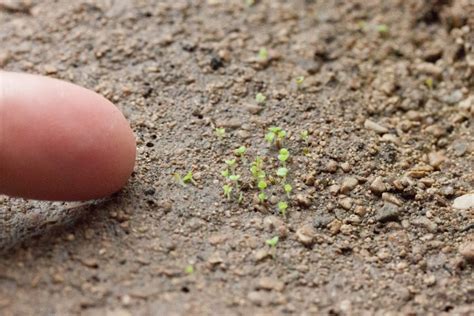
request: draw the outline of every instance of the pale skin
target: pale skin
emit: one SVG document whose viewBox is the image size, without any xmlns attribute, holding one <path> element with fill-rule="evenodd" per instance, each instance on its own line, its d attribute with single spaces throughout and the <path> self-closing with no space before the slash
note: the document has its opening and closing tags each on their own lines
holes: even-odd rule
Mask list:
<svg viewBox="0 0 474 316">
<path fill-rule="evenodd" d="M 136 156 L 136 144 L 134 135 L 127 121 L 119 110 L 110 102 L 96 93 L 73 84 L 50 78 L 25 74 L 0 71 L 0 194 L 33 199 L 70 201 L 95 199 L 109 195 L 119 190 L 125 185 L 133 170 Z"/>
</svg>

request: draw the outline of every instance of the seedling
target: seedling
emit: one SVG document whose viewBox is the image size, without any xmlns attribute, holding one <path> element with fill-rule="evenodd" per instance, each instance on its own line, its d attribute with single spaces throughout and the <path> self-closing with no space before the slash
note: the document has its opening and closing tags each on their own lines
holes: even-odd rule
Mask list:
<svg viewBox="0 0 474 316">
<path fill-rule="evenodd" d="M 295 81 L 298 88 L 301 87 L 305 79 L 305 77 L 303 76 L 300 76 L 296 77 Z"/>
<path fill-rule="evenodd" d="M 189 275 L 193 274 L 194 272 L 194 267 L 191 265 L 189 265 L 185 267 L 185 273 Z"/>
<path fill-rule="evenodd" d="M 267 197 L 264 191 L 267 187 L 267 185 L 266 181 L 262 180 L 261 179 L 258 183 L 258 187 L 261 192 L 258 194 L 258 198 L 260 202 L 260 203 L 264 203 L 267 198 Z"/>
<path fill-rule="evenodd" d="M 240 175 L 230 175 L 229 178 L 229 180 L 236 182 L 240 179 Z"/>
<path fill-rule="evenodd" d="M 279 127 L 269 127 L 269 132 L 265 135 L 265 139 L 270 145 L 274 143 L 278 148 L 281 147 L 283 140 L 286 136 L 286 132 Z"/>
<path fill-rule="evenodd" d="M 259 92 L 260 93 L 257 93 L 255 97 L 255 102 L 256 100 L 257 104 L 263 104 L 266 100 L 266 96 Z"/>
<path fill-rule="evenodd" d="M 388 35 L 389 33 L 389 27 L 385 24 L 378 24 L 377 26 L 376 24 L 376 29 L 379 34 L 384 37 Z"/>
<path fill-rule="evenodd" d="M 257 156 L 254 162 L 251 163 L 251 165 L 250 170 L 253 177 L 257 183 L 257 185 L 259 181 L 265 179 L 266 175 L 264 171 L 262 169 L 263 165 L 263 161 L 261 157 Z"/>
<path fill-rule="evenodd" d="M 245 0 L 246 5 L 249 7 L 253 6 L 255 4 L 255 0 Z"/>
<path fill-rule="evenodd" d="M 269 55 L 268 50 L 266 48 L 262 48 L 259 50 L 258 57 L 259 59 L 263 61 L 266 61 L 268 59 Z"/>
<path fill-rule="evenodd" d="M 240 146 L 240 147 L 234 150 L 234 154 L 239 157 L 243 157 L 247 150 L 248 149 L 244 146 Z"/>
<path fill-rule="evenodd" d="M 183 178 L 182 180 L 185 184 L 190 182 L 194 184 L 195 185 L 197 185 L 196 181 L 193 179 L 193 175 L 192 171 L 189 171 Z"/>
<path fill-rule="evenodd" d="M 176 182 L 181 185 L 184 186 L 185 186 L 185 184 L 179 172 L 177 172 L 173 174 L 173 176 Z"/>
<path fill-rule="evenodd" d="M 227 199 L 230 200 L 230 196 L 232 189 L 233 188 L 229 185 L 225 184 L 222 188 L 223 188 L 224 194 Z"/>
<path fill-rule="evenodd" d="M 284 184 L 284 189 L 286 194 L 288 198 L 290 198 L 290 194 L 292 191 L 292 187 L 291 185 L 287 183 L 288 184 Z"/>
<path fill-rule="evenodd" d="M 288 206 L 287 202 L 283 201 L 279 201 L 281 202 L 278 202 L 278 209 L 280 213 L 284 216 L 286 216 L 286 211 L 288 207 Z"/>
<path fill-rule="evenodd" d="M 225 134 L 225 128 L 215 128 L 214 133 L 215 131 L 216 136 L 221 140 L 224 138 Z"/>
<path fill-rule="evenodd" d="M 281 148 L 278 155 L 278 158 L 284 165 L 288 159 L 290 155 L 289 150 L 285 148 Z"/>
<path fill-rule="evenodd" d="M 431 90 L 433 89 L 434 83 L 433 78 L 430 77 L 425 80 L 425 85 Z"/>
<path fill-rule="evenodd" d="M 226 178 L 229 178 L 230 174 L 229 169 L 224 169 L 226 170 L 221 171 L 221 175 Z"/>
<path fill-rule="evenodd" d="M 233 175 L 234 172 L 235 174 L 236 163 L 236 159 L 231 159 L 229 160 L 225 160 L 225 162 L 231 170 Z"/>
<path fill-rule="evenodd" d="M 309 132 L 306 130 L 304 130 L 300 132 L 300 139 L 306 143 L 307 144 L 308 144 L 309 138 Z"/>
<path fill-rule="evenodd" d="M 279 237 L 278 236 L 274 236 L 274 237 L 265 241 L 266 244 L 273 248 L 275 248 L 279 241 Z"/>
<path fill-rule="evenodd" d="M 283 178 L 287 178 L 286 177 L 288 173 L 288 169 L 284 167 L 280 167 L 279 169 L 278 167 L 277 174 L 278 176 Z"/>
</svg>

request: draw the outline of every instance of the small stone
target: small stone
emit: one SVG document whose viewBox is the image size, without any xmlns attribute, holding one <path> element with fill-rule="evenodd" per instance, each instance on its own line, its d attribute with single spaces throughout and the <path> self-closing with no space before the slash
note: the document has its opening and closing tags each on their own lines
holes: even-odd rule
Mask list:
<svg viewBox="0 0 474 316">
<path fill-rule="evenodd" d="M 313 245 L 316 233 L 312 225 L 306 224 L 298 229 L 296 232 L 296 236 L 299 242 L 306 246 L 310 246 Z"/>
<path fill-rule="evenodd" d="M 385 127 L 375 122 L 368 119 L 364 121 L 364 127 L 373 131 L 379 134 L 384 134 L 388 132 L 388 129 Z"/>
<path fill-rule="evenodd" d="M 271 258 L 272 256 L 268 249 L 264 248 L 257 250 L 254 254 L 255 259 L 257 262 L 262 261 L 268 258 Z"/>
<path fill-rule="evenodd" d="M 338 234 L 342 225 L 342 222 L 337 219 L 335 219 L 330 223 L 329 223 L 328 227 L 331 233 L 331 234 L 335 235 Z"/>
<path fill-rule="evenodd" d="M 447 159 L 442 152 L 432 152 L 428 154 L 428 160 L 430 165 L 436 169 L 438 169 L 442 163 L 446 161 Z"/>
<path fill-rule="evenodd" d="M 326 171 L 331 173 L 335 173 L 337 170 L 338 165 L 337 162 L 333 160 L 329 160 L 327 164 L 326 165 Z"/>
<path fill-rule="evenodd" d="M 350 164 L 348 162 L 344 162 L 341 164 L 341 168 L 345 173 L 346 171 L 346 173 L 351 171 L 351 169 L 352 169 Z"/>
<path fill-rule="evenodd" d="M 474 208 L 474 193 L 469 193 L 456 198 L 453 203 L 453 208 L 463 210 L 471 208 Z"/>
<path fill-rule="evenodd" d="M 398 221 L 400 214 L 398 206 L 394 204 L 386 202 L 387 203 L 384 203 L 382 207 L 378 209 L 375 215 L 375 219 L 379 222 L 384 223 L 392 221 Z"/>
<path fill-rule="evenodd" d="M 295 198 L 295 200 L 297 204 L 298 205 L 305 208 L 309 207 L 311 204 L 311 200 L 309 196 L 307 195 L 301 194 L 297 194 Z"/>
<path fill-rule="evenodd" d="M 285 237 L 288 235 L 288 229 L 286 225 L 279 217 L 272 215 L 265 217 L 263 221 L 263 225 L 266 231 L 271 232 L 276 232 L 277 234 L 280 238 Z"/>
<path fill-rule="evenodd" d="M 257 282 L 256 289 L 265 290 L 274 290 L 279 292 L 283 291 L 283 290 L 285 286 L 284 282 L 281 281 L 275 278 L 267 277 L 262 277 L 264 278 L 260 278 Z"/>
<path fill-rule="evenodd" d="M 243 123 L 241 119 L 239 118 L 232 118 L 230 119 L 224 119 L 216 121 L 216 126 L 221 127 L 232 129 L 240 128 L 241 127 Z"/>
<path fill-rule="evenodd" d="M 57 68 L 51 65 L 45 65 L 44 68 L 46 74 L 53 74 L 57 73 Z"/>
<path fill-rule="evenodd" d="M 450 93 L 451 94 L 443 95 L 441 98 L 442 101 L 450 105 L 455 104 L 461 101 L 463 97 L 463 94 L 461 90 L 456 90 Z"/>
<path fill-rule="evenodd" d="M 422 216 L 420 216 L 416 218 L 412 221 L 413 226 L 414 225 L 424 227 L 430 232 L 436 232 L 437 228 L 437 224 L 426 217 Z"/>
<path fill-rule="evenodd" d="M 435 285 L 436 281 L 436 279 L 435 275 L 428 275 L 430 276 L 425 276 L 423 280 L 426 285 L 431 286 Z"/>
<path fill-rule="evenodd" d="M 323 214 L 315 217 L 313 224 L 314 227 L 317 228 L 324 228 L 330 223 L 334 220 L 334 216 L 330 214 Z"/>
<path fill-rule="evenodd" d="M 247 111 L 252 114 L 258 114 L 263 108 L 263 107 L 250 103 L 245 103 L 240 106 Z"/>
<path fill-rule="evenodd" d="M 4 51 L 0 51 L 0 67 L 4 67 L 9 61 L 11 56 L 10 55 L 8 52 Z"/>
<path fill-rule="evenodd" d="M 248 293 L 247 298 L 247 299 L 255 305 L 259 306 L 266 305 L 266 303 L 265 303 L 267 300 L 265 294 L 265 292 L 257 291 L 252 291 Z"/>
<path fill-rule="evenodd" d="M 382 200 L 388 202 L 389 202 L 398 206 L 402 206 L 402 201 L 394 195 L 390 193 L 385 192 L 383 193 L 382 194 Z"/>
<path fill-rule="evenodd" d="M 474 262 L 474 241 L 472 240 L 471 240 L 460 245 L 459 250 L 459 252 L 463 258 L 467 261 L 472 262 Z"/>
<path fill-rule="evenodd" d="M 343 181 L 340 190 L 341 193 L 345 194 L 351 191 L 358 185 L 358 181 L 356 178 L 352 177 L 345 177 Z"/>
<path fill-rule="evenodd" d="M 330 194 L 334 196 L 337 195 L 340 189 L 340 186 L 338 185 L 331 185 L 329 188 L 329 190 Z"/>
<path fill-rule="evenodd" d="M 362 217 L 367 213 L 367 209 L 363 206 L 359 205 L 355 207 L 354 212 L 356 214 Z"/>
<path fill-rule="evenodd" d="M 376 177 L 372 183 L 370 185 L 370 190 L 375 194 L 381 194 L 387 190 L 387 188 L 384 182 L 382 177 Z"/>
<path fill-rule="evenodd" d="M 353 200 L 351 198 L 347 197 L 348 198 L 344 198 L 340 200 L 339 201 L 339 205 L 346 210 L 350 210 L 351 209 L 353 204 Z"/>
<path fill-rule="evenodd" d="M 352 226 L 348 224 L 342 224 L 340 228 L 341 233 L 347 235 L 349 235 L 352 231 Z"/>
<path fill-rule="evenodd" d="M 417 64 L 416 69 L 418 71 L 421 73 L 437 77 L 441 76 L 443 69 L 440 67 L 435 65 L 435 64 L 427 62 L 423 62 L 425 63 L 421 63 Z"/>
<path fill-rule="evenodd" d="M 213 265 L 217 265 L 224 262 L 224 261 L 220 253 L 216 252 L 217 253 L 213 253 L 208 259 L 208 262 Z"/>
</svg>

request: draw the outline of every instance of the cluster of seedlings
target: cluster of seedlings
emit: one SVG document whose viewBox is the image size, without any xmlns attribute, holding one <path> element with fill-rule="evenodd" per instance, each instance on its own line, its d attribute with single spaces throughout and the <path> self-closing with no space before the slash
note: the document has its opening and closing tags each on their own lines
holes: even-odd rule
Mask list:
<svg viewBox="0 0 474 316">
<path fill-rule="evenodd" d="M 224 183 L 222 187 L 224 197 L 229 201 L 235 201 L 240 204 L 243 203 L 249 191 L 255 203 L 266 208 L 270 208 L 269 195 L 272 194 L 278 196 L 277 210 L 282 216 L 286 217 L 288 207 L 291 203 L 291 195 L 293 188 L 289 180 L 290 171 L 288 165 L 291 158 L 290 151 L 283 146 L 288 133 L 279 127 L 270 127 L 265 135 L 264 139 L 271 149 L 270 151 L 275 153 L 273 157 L 267 157 L 257 156 L 253 159 L 248 158 L 247 147 L 243 146 L 236 148 L 233 152 L 233 157 L 224 161 L 226 165 L 225 169 L 221 171 L 221 175 L 224 179 Z M 217 127 L 214 132 L 218 138 L 222 138 L 226 131 Z M 301 132 L 300 137 L 307 145 L 308 139 L 308 131 Z M 306 152 L 307 148 L 303 151 Z"/>
</svg>

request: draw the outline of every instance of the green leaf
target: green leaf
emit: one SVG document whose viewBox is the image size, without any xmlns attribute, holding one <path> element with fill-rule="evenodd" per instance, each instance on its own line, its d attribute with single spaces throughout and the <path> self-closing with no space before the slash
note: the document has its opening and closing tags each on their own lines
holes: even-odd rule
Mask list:
<svg viewBox="0 0 474 316">
<path fill-rule="evenodd" d="M 189 171 L 183 178 L 183 182 L 186 183 L 191 182 L 193 179 L 193 175 L 192 171 Z"/>
<path fill-rule="evenodd" d="M 215 134 L 218 136 L 216 137 L 223 138 L 225 135 L 225 128 L 215 128 Z"/>
<path fill-rule="evenodd" d="M 258 182 L 258 188 L 261 190 L 263 190 L 267 188 L 267 183 L 264 181 L 262 180 Z"/>
<path fill-rule="evenodd" d="M 221 171 L 221 175 L 226 178 L 228 178 L 230 175 L 230 173 L 228 169 L 224 169 L 226 170 Z"/>
<path fill-rule="evenodd" d="M 267 245 L 271 246 L 272 247 L 276 247 L 277 243 L 278 245 L 279 238 L 278 236 L 274 236 L 274 237 L 265 241 Z"/>
<path fill-rule="evenodd" d="M 234 154 L 237 156 L 242 156 L 246 153 L 247 149 L 245 146 L 240 146 L 240 147 L 234 150 Z"/>
<path fill-rule="evenodd" d="M 288 150 L 285 148 L 281 148 L 279 152 L 278 159 L 283 162 L 287 161 L 287 158 L 288 160 L 290 154 Z"/>
<path fill-rule="evenodd" d="M 240 179 L 240 175 L 230 175 L 229 178 L 231 181 L 238 181 Z"/>
<path fill-rule="evenodd" d="M 292 186 L 289 184 L 285 184 L 284 187 L 284 189 L 287 194 L 291 193 L 292 189 Z"/>
<path fill-rule="evenodd" d="M 266 194 L 264 192 L 260 192 L 258 195 L 258 196 L 260 203 L 263 203 L 267 198 Z"/>
<path fill-rule="evenodd" d="M 269 56 L 268 50 L 265 48 L 261 48 L 259 51 L 258 56 L 260 60 L 267 60 Z"/>
<path fill-rule="evenodd" d="M 185 273 L 188 274 L 193 274 L 194 272 L 194 267 L 191 265 L 189 265 L 185 267 Z"/>
<path fill-rule="evenodd" d="M 270 143 L 273 143 L 274 140 L 276 135 L 274 132 L 270 132 L 265 135 L 265 139 L 268 143 L 272 144 Z"/>
<path fill-rule="evenodd" d="M 266 96 L 261 93 L 257 93 L 255 97 L 256 102 L 259 104 L 261 104 L 265 102 L 266 100 Z"/>
<path fill-rule="evenodd" d="M 279 169 L 278 167 L 277 174 L 279 177 L 283 177 L 283 178 L 287 176 L 288 170 L 288 169 L 284 167 L 280 167 Z"/>
<path fill-rule="evenodd" d="M 225 160 L 225 163 L 230 167 L 234 166 L 236 163 L 236 159 L 231 159 L 229 160 Z"/>
<path fill-rule="evenodd" d="M 298 76 L 295 80 L 297 85 L 299 86 L 304 82 L 305 78 L 304 76 Z"/>
</svg>

